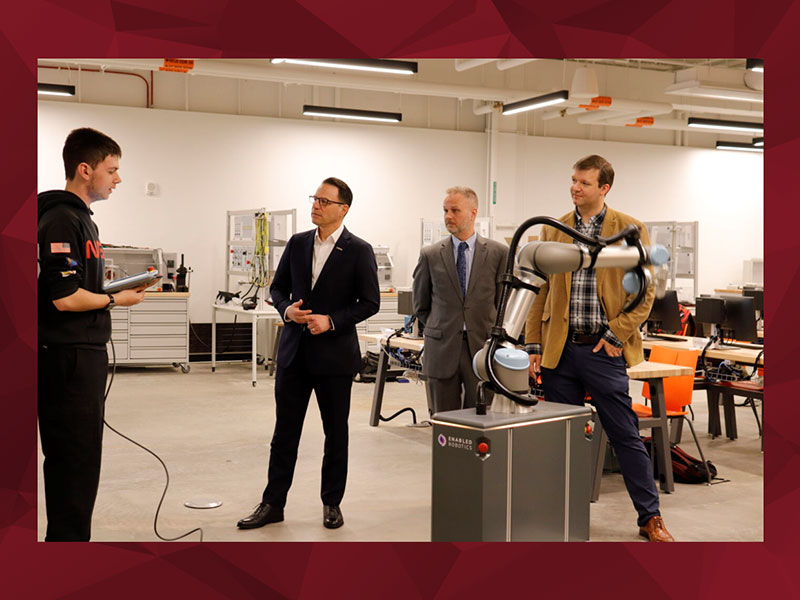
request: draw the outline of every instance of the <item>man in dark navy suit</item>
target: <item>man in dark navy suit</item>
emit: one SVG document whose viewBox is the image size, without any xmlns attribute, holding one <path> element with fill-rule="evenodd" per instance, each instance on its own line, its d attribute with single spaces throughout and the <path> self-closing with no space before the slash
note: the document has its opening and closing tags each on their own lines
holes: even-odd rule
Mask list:
<svg viewBox="0 0 800 600">
<path fill-rule="evenodd" d="M 322 420 L 325 439 L 321 483 L 324 527 L 335 529 L 344 523 L 339 505 L 345 492 L 348 451 L 348 420 L 352 379 L 362 364 L 355 325 L 379 311 L 380 298 L 376 260 L 371 245 L 350 233 L 342 223 L 352 204 L 352 192 L 345 182 L 332 177 L 324 180 L 310 200 L 312 204 L 311 220 L 318 228 L 292 236 L 283 253 L 270 289 L 273 304 L 283 316 L 285 324 L 278 351 L 275 389 L 276 403 L 276 422 L 271 445 L 267 484 L 260 503 L 252 514 L 237 523 L 240 529 L 256 528 L 285 519 L 283 511 L 292 481 L 303 424 L 312 389 L 315 393 Z"/>
</svg>

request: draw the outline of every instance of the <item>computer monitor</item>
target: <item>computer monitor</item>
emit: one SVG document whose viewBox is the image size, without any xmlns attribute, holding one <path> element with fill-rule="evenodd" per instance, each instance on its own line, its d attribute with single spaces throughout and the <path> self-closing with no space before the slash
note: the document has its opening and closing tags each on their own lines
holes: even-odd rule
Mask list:
<svg viewBox="0 0 800 600">
<path fill-rule="evenodd" d="M 754 300 L 754 308 L 762 314 L 764 309 L 763 304 L 763 299 L 764 295 L 763 288 L 750 287 L 744 286 L 742 291 L 742 295 L 748 297 L 752 297 Z"/>
<path fill-rule="evenodd" d="M 675 333 L 682 330 L 682 325 L 676 290 L 666 290 L 663 298 L 656 298 L 647 321 L 648 325 L 648 331 L 652 333 L 656 329 L 666 332 Z"/>
<path fill-rule="evenodd" d="M 722 323 L 724 337 L 746 342 L 756 342 L 758 339 L 756 325 L 756 321 L 754 299 L 748 296 L 740 296 L 724 296 L 725 310 L 725 319 Z"/>
<path fill-rule="evenodd" d="M 698 323 L 705 323 L 713 325 L 719 325 L 723 323 L 725 319 L 724 299 L 719 297 L 705 296 L 696 297 L 695 320 Z"/>
<path fill-rule="evenodd" d="M 398 291 L 397 310 L 398 314 L 410 316 L 415 314 L 414 310 L 412 292 L 410 291 Z"/>
</svg>

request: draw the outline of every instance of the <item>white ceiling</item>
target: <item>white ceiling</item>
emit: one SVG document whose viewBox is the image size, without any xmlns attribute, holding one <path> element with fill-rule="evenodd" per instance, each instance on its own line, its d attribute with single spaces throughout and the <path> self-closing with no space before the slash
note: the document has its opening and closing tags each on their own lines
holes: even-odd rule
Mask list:
<svg viewBox="0 0 800 600">
<path fill-rule="evenodd" d="M 752 134 L 697 131 L 687 128 L 688 117 L 763 122 L 763 102 L 697 96 L 698 90 L 714 86 L 763 97 L 763 78 L 745 71 L 745 59 L 572 59 L 482 60 L 418 59 L 418 74 L 408 76 L 348 71 L 336 68 L 273 64 L 267 59 L 200 59 L 188 74 L 159 71 L 161 59 L 43 59 L 39 61 L 39 83 L 72 83 L 78 87 L 77 97 L 58 101 L 137 106 L 156 108 L 308 119 L 302 115 L 302 104 L 312 104 L 403 113 L 403 121 L 400 126 L 478 131 L 495 130 L 520 134 L 703 147 L 713 147 L 717 140 L 749 142 Z M 498 114 L 500 105 L 559 90 L 571 90 L 575 71 L 582 67 L 589 67 L 596 77 L 599 96 L 611 97 L 611 105 L 587 111 L 589 99 L 572 96 L 566 105 L 510 116 Z M 152 81 L 152 102 L 146 101 L 142 86 Z M 138 74 L 146 82 L 117 74 L 110 71 Z M 671 86 L 680 88 L 678 92 L 666 93 Z"/>
</svg>

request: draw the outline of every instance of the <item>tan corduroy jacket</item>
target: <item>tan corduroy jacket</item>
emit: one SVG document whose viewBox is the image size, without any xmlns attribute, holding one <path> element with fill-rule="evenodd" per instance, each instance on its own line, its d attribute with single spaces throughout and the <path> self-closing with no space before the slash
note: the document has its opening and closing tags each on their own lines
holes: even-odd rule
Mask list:
<svg viewBox="0 0 800 600">
<path fill-rule="evenodd" d="M 557 366 L 568 335 L 571 285 L 572 273 L 549 275 L 548 280 L 535 300 L 527 319 L 525 340 L 527 344 L 537 343 L 542 344 L 542 367 L 553 369 Z M 598 296 L 612 331 L 623 343 L 623 354 L 629 367 L 644 361 L 641 336 L 639 327 L 649 315 L 656 291 L 650 286 L 642 303 L 631 312 L 623 314 L 622 309 L 629 298 L 622 286 L 622 279 L 625 271 L 620 268 L 601 268 L 596 270 Z M 641 230 L 641 238 L 645 248 L 650 245 L 648 230 L 640 221 L 608 207 L 601 231 L 601 237 L 610 237 L 631 224 L 639 226 Z M 573 239 L 564 233 L 551 227 L 543 226 L 540 240 L 572 243 Z M 559 219 L 570 227 L 575 227 L 575 209 Z"/>
</svg>

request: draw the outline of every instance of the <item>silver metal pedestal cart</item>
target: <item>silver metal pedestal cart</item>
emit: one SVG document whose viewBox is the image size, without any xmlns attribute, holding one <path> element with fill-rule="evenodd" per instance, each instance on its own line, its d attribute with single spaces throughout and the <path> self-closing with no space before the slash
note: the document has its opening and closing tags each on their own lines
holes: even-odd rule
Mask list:
<svg viewBox="0 0 800 600">
<path fill-rule="evenodd" d="M 539 403 L 532 411 L 521 414 L 489 413 L 477 416 L 475 408 L 438 413 L 433 417 L 432 488 L 432 541 L 589 541 L 589 507 L 591 491 L 591 440 L 585 436 L 585 427 L 592 414 L 588 408 L 552 403 Z"/>
</svg>

